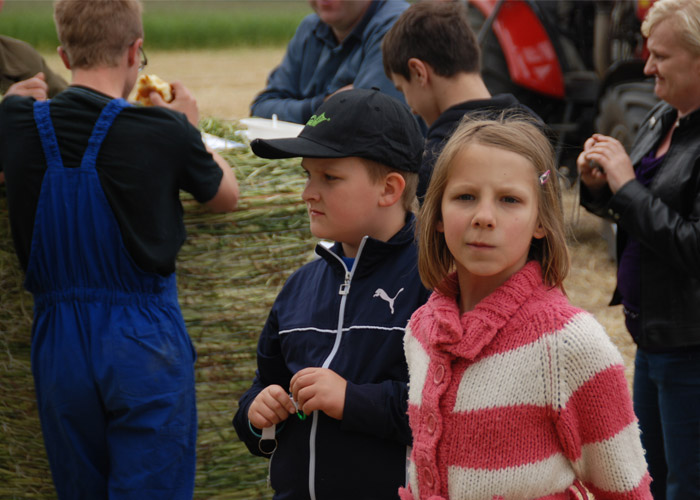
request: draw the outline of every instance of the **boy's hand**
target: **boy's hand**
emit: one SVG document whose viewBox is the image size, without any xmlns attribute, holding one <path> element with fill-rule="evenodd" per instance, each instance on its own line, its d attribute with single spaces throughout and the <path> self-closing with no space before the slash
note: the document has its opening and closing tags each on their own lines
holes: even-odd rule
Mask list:
<svg viewBox="0 0 700 500">
<path fill-rule="evenodd" d="M 194 126 L 197 127 L 199 119 L 199 113 L 197 103 L 191 92 L 179 81 L 176 81 L 171 84 L 172 87 L 173 99 L 170 103 L 165 102 L 158 92 L 154 91 L 150 93 L 149 97 L 154 105 L 164 107 L 184 113 L 187 117 L 189 122 Z"/>
<path fill-rule="evenodd" d="M 27 97 L 32 97 L 38 101 L 42 101 L 48 99 L 48 85 L 45 76 L 43 72 L 39 72 L 35 76 L 28 79 L 17 82 L 10 86 L 4 96 L 17 95 Z"/>
<path fill-rule="evenodd" d="M 259 393 L 249 408 L 248 413 L 248 419 L 253 426 L 259 429 L 263 429 L 279 423 L 287 419 L 292 414 L 296 413 L 296 409 L 287 392 L 280 385 L 269 385 Z"/>
<path fill-rule="evenodd" d="M 341 376 L 329 369 L 312 367 L 301 370 L 294 375 L 290 383 L 290 390 L 300 409 L 307 415 L 316 410 L 321 410 L 329 416 L 336 419 L 341 420 L 343 416 L 347 381 Z"/>
</svg>

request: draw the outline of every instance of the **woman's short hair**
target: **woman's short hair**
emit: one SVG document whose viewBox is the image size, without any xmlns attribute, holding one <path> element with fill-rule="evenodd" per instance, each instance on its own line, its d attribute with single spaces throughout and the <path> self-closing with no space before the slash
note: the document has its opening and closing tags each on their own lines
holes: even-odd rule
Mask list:
<svg viewBox="0 0 700 500">
<path fill-rule="evenodd" d="M 446 144 L 436 163 L 423 205 L 419 214 L 418 223 L 419 270 L 422 282 L 428 288 L 452 295 L 456 293 L 454 282 L 444 279 L 455 269 L 455 262 L 447 246 L 443 232 L 437 232 L 437 225 L 442 217 L 441 211 L 442 199 L 456 155 L 472 143 L 501 149 L 515 153 L 527 159 L 533 166 L 532 182 L 537 184 L 538 200 L 538 220 L 544 229 L 545 238 L 532 240 L 528 260 L 537 260 L 541 265 L 545 284 L 564 290 L 563 282 L 569 270 L 570 260 L 566 239 L 560 190 L 556 172 L 552 146 L 537 122 L 527 115 L 516 112 L 505 112 L 498 118 L 473 116 L 466 116 Z M 539 179 L 546 171 L 550 171 L 548 180 L 541 185 Z"/>
<path fill-rule="evenodd" d="M 137 39 L 143 37 L 142 14 L 142 5 L 140 0 L 57 0 L 54 9 L 54 18 L 60 43 L 67 55 L 72 68 L 88 69 L 99 66 L 116 66 L 127 47 Z"/>
<path fill-rule="evenodd" d="M 668 19 L 673 21 L 680 40 L 687 50 L 693 54 L 700 55 L 700 3 L 696 0 L 657 0 L 652 6 L 648 12 L 642 24 L 641 29 L 643 36 L 648 37 L 655 26 L 662 21 Z"/>
</svg>

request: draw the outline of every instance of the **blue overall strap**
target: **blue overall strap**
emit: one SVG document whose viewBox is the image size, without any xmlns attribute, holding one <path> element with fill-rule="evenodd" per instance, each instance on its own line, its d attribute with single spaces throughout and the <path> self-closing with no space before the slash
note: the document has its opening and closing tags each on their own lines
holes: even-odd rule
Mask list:
<svg viewBox="0 0 700 500">
<path fill-rule="evenodd" d="M 108 131 L 117 115 L 126 107 L 131 105 L 123 99 L 119 98 L 109 102 L 102 111 L 95 125 L 86 150 L 81 162 L 81 168 L 94 168 L 99 149 Z M 55 132 L 50 117 L 50 101 L 35 101 L 34 106 L 34 115 L 40 138 L 47 162 L 48 168 L 64 167 L 62 161 Z"/>
<path fill-rule="evenodd" d="M 47 162 L 48 168 L 57 168 L 63 166 L 54 129 L 50 117 L 50 101 L 36 101 L 33 108 L 35 121 L 38 129 L 41 142 Z"/>
<path fill-rule="evenodd" d="M 94 169 L 98 153 L 102 143 L 106 136 L 114 120 L 123 109 L 131 105 L 123 99 L 119 98 L 109 102 L 102 111 L 93 129 L 92 135 L 89 139 L 88 146 L 83 156 L 80 168 L 85 169 Z"/>
</svg>

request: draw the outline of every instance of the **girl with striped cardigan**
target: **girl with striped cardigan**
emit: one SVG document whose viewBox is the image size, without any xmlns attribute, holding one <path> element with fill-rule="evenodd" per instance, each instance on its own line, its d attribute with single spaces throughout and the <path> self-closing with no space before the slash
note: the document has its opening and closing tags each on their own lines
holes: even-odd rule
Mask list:
<svg viewBox="0 0 700 500">
<path fill-rule="evenodd" d="M 597 500 L 651 499 L 648 474 L 620 354 L 592 315 L 569 304 L 562 286 L 569 267 L 561 202 L 551 146 L 538 127 L 522 117 L 505 116 L 495 120 L 465 120 L 447 143 L 437 163 L 419 219 L 419 269 L 423 283 L 434 291 L 428 302 L 413 314 L 403 342 L 409 368 L 409 417 L 414 439 L 409 468 L 409 487 L 400 489 L 401 500 L 569 500 L 592 492 Z"/>
</svg>

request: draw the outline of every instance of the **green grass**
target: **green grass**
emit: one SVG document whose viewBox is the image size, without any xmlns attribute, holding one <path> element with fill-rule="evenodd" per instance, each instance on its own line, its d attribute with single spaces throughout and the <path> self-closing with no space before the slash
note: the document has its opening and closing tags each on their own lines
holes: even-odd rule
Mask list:
<svg viewBox="0 0 700 500">
<path fill-rule="evenodd" d="M 292 37 L 297 26 L 303 17 L 311 12 L 307 2 L 302 0 L 146 0 L 144 4 L 144 24 L 146 47 L 156 49 L 206 49 L 242 46 L 277 46 L 286 44 Z M 52 3 L 44 0 L 6 0 L 0 16 L 0 34 L 24 40 L 42 51 L 53 51 L 58 43 L 52 16 Z"/>
</svg>

